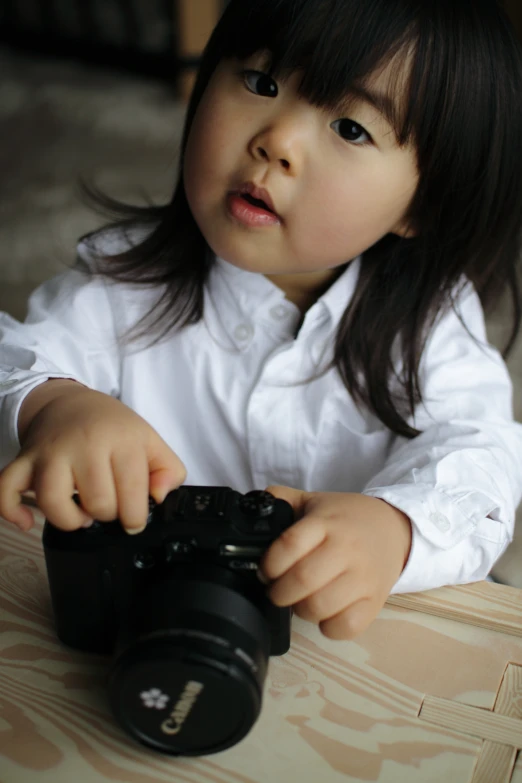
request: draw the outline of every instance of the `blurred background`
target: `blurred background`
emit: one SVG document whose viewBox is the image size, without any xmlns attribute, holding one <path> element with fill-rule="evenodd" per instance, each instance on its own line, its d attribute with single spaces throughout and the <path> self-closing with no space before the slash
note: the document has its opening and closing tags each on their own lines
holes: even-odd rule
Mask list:
<svg viewBox="0 0 522 783">
<path fill-rule="evenodd" d="M 0 0 L 0 308 L 23 320 L 28 296 L 36 286 L 71 263 L 77 238 L 105 222 L 79 198 L 78 178 L 87 178 L 111 196 L 130 202 L 165 202 L 173 190 L 184 114 L 199 56 L 227 0 Z M 499 580 L 522 588 L 522 512 L 519 512 L 516 540 L 493 573 Z M 517 419 L 522 422 L 522 337 L 508 362 L 515 386 L 514 402 Z M 507 306 L 501 305 L 488 321 L 490 339 L 500 346 L 504 337 Z M 522 39 L 522 0 L 504 0 L 512 20 Z"/>
<path fill-rule="evenodd" d="M 224 0 L 11 0 L 0 0 L 0 307 L 19 318 L 24 316 L 28 292 L 71 261 L 77 238 L 103 222 L 79 198 L 78 177 L 86 177 L 114 197 L 133 202 L 165 201 L 173 190 L 179 143 L 187 98 L 200 53 L 224 5 Z"/>
</svg>

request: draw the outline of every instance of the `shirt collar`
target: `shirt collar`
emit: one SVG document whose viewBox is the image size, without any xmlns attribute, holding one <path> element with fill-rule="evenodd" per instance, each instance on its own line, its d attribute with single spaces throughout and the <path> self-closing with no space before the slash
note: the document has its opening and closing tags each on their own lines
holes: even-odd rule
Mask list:
<svg viewBox="0 0 522 783">
<path fill-rule="evenodd" d="M 209 283 L 209 295 L 213 301 L 214 309 L 228 337 L 237 349 L 245 350 L 250 343 L 249 334 L 253 335 L 256 324 L 260 321 L 264 321 L 267 313 L 275 308 L 287 308 L 288 318 L 280 328 L 287 331 L 289 337 L 294 334 L 301 318 L 298 308 L 286 299 L 284 292 L 264 275 L 242 269 L 217 256 L 210 272 Z M 316 323 L 320 320 L 324 321 L 326 314 L 332 330 L 336 328 L 354 293 L 360 268 L 361 256 L 351 262 L 340 276 L 306 313 L 300 333 L 304 335 L 315 327 Z"/>
<path fill-rule="evenodd" d="M 327 309 L 332 319 L 333 325 L 337 327 L 347 307 L 351 301 L 356 287 L 360 270 L 362 255 L 352 260 L 347 266 L 345 270 L 318 301 Z"/>
</svg>

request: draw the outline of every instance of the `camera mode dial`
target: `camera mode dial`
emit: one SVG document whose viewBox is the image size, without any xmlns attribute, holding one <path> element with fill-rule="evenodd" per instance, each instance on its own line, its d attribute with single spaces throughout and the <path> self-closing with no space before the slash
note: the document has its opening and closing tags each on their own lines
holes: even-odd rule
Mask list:
<svg viewBox="0 0 522 783">
<path fill-rule="evenodd" d="M 265 491 L 254 490 L 244 495 L 239 502 L 239 508 L 247 516 L 261 518 L 272 515 L 275 511 L 275 499 L 273 495 Z"/>
</svg>

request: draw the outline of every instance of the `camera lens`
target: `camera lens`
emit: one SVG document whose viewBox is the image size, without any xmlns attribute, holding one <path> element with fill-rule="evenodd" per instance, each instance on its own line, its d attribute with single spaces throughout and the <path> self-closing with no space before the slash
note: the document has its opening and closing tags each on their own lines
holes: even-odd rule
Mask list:
<svg viewBox="0 0 522 783">
<path fill-rule="evenodd" d="M 246 587 L 242 577 L 218 566 L 207 566 L 200 573 L 192 564 L 189 571 L 180 566 L 175 573 L 150 585 L 133 608 L 133 622 L 114 664 L 109 680 L 109 696 L 115 716 L 125 730 L 141 743 L 166 754 L 194 756 L 211 754 L 229 748 L 245 737 L 259 716 L 270 648 L 269 626 L 258 606 L 261 599 L 266 600 L 260 585 Z"/>
</svg>

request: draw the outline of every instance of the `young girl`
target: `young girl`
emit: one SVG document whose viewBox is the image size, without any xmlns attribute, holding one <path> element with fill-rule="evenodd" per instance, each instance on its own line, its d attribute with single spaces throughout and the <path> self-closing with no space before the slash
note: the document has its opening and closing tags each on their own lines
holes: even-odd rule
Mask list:
<svg viewBox="0 0 522 783">
<path fill-rule="evenodd" d="M 522 67 L 519 47 L 502 11 L 492 0 L 232 0 L 206 49 L 187 116 L 177 189 L 170 205 L 126 210 L 117 224 L 80 241 L 78 263 L 34 292 L 25 325 L 4 314 L 0 323 L 0 415 L 1 437 L 0 515 L 27 531 L 33 520 L 20 495 L 32 488 L 40 509 L 57 527 L 68 530 L 118 517 L 128 533 L 138 533 L 146 519 L 148 494 L 158 501 L 181 484 L 230 486 L 242 492 L 265 488 L 294 505 L 296 524 L 268 549 L 261 568 L 273 601 L 318 624 L 329 638 L 349 638 L 361 632 L 377 615 L 390 592 L 414 591 L 483 579 L 509 543 L 522 487 L 522 426 L 513 421 L 510 382 L 502 357 L 487 342 L 482 308 L 508 289 L 515 306 L 511 346 L 521 321 L 516 271 L 522 210 Z M 77 489 L 82 508 L 70 499 Z"/>
</svg>

